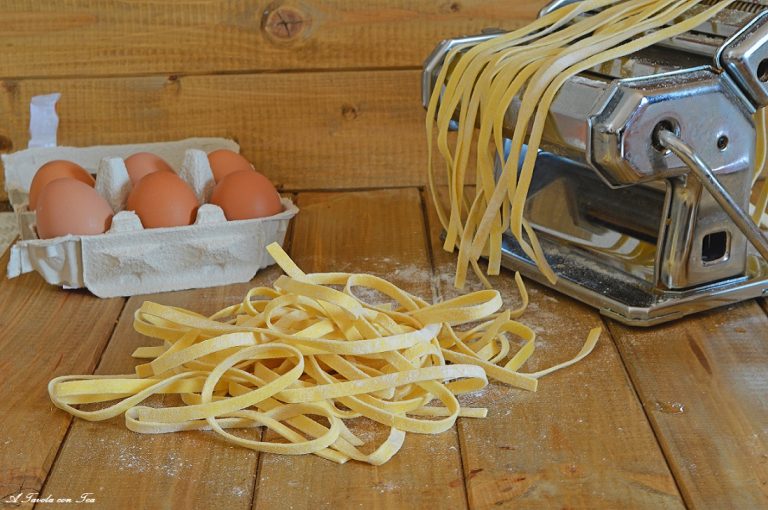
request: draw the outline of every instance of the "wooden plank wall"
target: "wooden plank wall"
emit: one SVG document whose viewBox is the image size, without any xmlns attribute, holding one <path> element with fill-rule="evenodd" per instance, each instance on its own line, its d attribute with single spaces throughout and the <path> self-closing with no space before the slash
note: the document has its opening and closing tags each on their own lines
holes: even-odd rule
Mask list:
<svg viewBox="0 0 768 510">
<path fill-rule="evenodd" d="M 284 189 L 367 188 L 381 186 L 419 186 L 424 184 L 425 141 L 423 131 L 424 114 L 420 102 L 420 66 L 441 39 L 462 34 L 474 34 L 487 27 L 514 28 L 533 18 L 546 0 L 365 0 L 352 2 L 340 0 L 226 0 L 165 2 L 160 0 L 38 0 L 5 0 L 0 21 L 0 45 L 3 49 L 3 64 L 0 68 L 0 153 L 27 147 L 30 97 L 39 94 L 61 91 L 59 145 L 85 145 L 169 140 L 198 135 L 231 137 L 239 141 L 246 156 Z"/>
</svg>

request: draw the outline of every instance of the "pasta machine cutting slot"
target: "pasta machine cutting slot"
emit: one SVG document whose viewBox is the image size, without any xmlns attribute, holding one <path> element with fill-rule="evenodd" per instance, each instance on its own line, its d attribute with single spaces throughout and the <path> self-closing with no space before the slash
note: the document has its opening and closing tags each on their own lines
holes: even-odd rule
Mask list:
<svg viewBox="0 0 768 510">
<path fill-rule="evenodd" d="M 756 157 L 755 111 L 768 105 L 768 1 L 738 2 L 694 30 L 621 59 L 613 60 L 567 80 L 551 107 L 524 215 L 538 232 L 547 259 L 559 278 L 551 285 L 510 235 L 504 235 L 503 265 L 599 309 L 604 314 L 629 325 L 648 326 L 676 319 L 682 316 L 768 294 L 768 243 L 747 215 Z M 427 106 L 446 55 L 454 47 L 466 48 L 499 35 L 495 33 L 447 40 L 440 44 L 425 63 L 423 75 L 423 103 Z M 506 113 L 504 129 L 512 134 L 520 102 L 515 99 Z M 574 2 L 561 0 L 546 7 L 542 14 Z"/>
</svg>

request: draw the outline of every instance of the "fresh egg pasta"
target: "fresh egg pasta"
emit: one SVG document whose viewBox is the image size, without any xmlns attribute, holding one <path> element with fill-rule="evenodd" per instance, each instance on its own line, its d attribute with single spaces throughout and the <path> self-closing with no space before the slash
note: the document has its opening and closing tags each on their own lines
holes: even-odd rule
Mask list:
<svg viewBox="0 0 768 510">
<path fill-rule="evenodd" d="M 488 259 L 488 275 L 500 272 L 502 235 L 509 231 L 550 282 L 555 282 L 556 276 L 545 259 L 536 232 L 525 220 L 524 209 L 550 108 L 562 85 L 574 75 L 693 29 L 729 6 L 735 0 L 724 0 L 704 9 L 704 0 L 584 0 L 560 8 L 522 28 L 470 46 L 458 46 L 447 54 L 427 107 L 426 129 L 429 147 L 428 176 L 429 187 L 440 221 L 446 232 L 444 248 L 449 251 L 459 250 L 455 283 L 459 289 L 465 285 L 467 270 L 471 266 L 482 281 L 488 284 L 477 263 L 482 256 Z M 435 147 L 446 168 L 448 208 L 444 206 L 438 191 L 433 152 Z M 513 101 L 518 101 L 516 123 L 507 155 L 504 149 L 506 135 L 502 130 L 508 110 Z M 765 112 L 759 112 L 762 137 L 758 176 L 765 165 Z M 760 217 L 768 204 L 768 187 L 763 187 L 754 213 Z M 449 141 L 449 126 L 457 115 L 458 131 L 455 140 Z M 468 176 L 474 174 L 476 186 L 474 193 L 467 193 Z M 494 176 L 494 162 L 497 157 L 501 160 L 501 174 Z M 694 13 L 688 11 L 697 6 L 703 7 Z"/>
<path fill-rule="evenodd" d="M 406 433 L 435 434 L 451 428 L 458 417 L 485 418 L 487 409 L 462 407 L 456 396 L 484 388 L 490 378 L 522 389 L 536 391 L 539 378 L 579 361 L 593 350 L 601 329 L 592 329 L 581 351 L 571 360 L 539 372 L 526 373 L 519 370 L 535 351 L 535 331 L 516 321 L 528 302 L 519 274 L 515 276 L 524 301 L 519 310 L 504 310 L 500 294 L 494 290 L 484 290 L 432 304 L 403 290 L 383 279 L 365 274 L 333 273 L 304 274 L 276 243 L 267 249 L 287 275 L 279 277 L 271 287 L 257 287 L 248 292 L 243 301 L 207 317 L 190 311 L 146 301 L 136 313 L 134 327 L 139 333 L 162 341 L 162 345 L 140 347 L 132 355 L 142 361 L 133 374 L 62 376 L 49 381 L 48 392 L 55 406 L 79 418 L 92 421 L 105 420 L 124 414 L 126 427 L 134 432 L 152 434 L 194 430 L 211 430 L 230 443 L 263 452 L 292 455 L 314 454 L 338 463 L 355 460 L 377 466 L 389 460 L 402 446 Z M 362 452 L 363 441 L 351 431 L 346 422 L 361 416 L 390 428 L 388 437 L 370 453 Z M 180 405 L 159 408 L 141 404 L 151 395 L 178 394 Z M 266 427 L 277 440 L 254 440 L 235 434 L 234 429 Z M 367 302 L 361 296 L 380 295 L 379 302 Z M 102 406 L 81 408 L 82 403 Z"/>
</svg>

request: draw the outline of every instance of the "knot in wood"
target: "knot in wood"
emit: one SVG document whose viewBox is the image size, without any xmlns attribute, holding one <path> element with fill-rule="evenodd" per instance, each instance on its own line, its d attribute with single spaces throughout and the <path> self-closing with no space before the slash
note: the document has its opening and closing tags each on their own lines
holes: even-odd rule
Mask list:
<svg viewBox="0 0 768 510">
<path fill-rule="evenodd" d="M 276 41 L 292 41 L 298 39 L 307 29 L 311 21 L 299 8 L 279 3 L 269 5 L 264 13 L 262 27 L 266 34 Z"/>
<path fill-rule="evenodd" d="M 0 135 L 0 152 L 10 152 L 13 148 L 13 144 L 12 140 L 8 137 L 3 135 Z"/>
<path fill-rule="evenodd" d="M 347 120 L 353 120 L 357 118 L 359 114 L 359 110 L 356 106 L 349 104 L 344 104 L 341 108 L 341 113 L 343 117 Z"/>
</svg>

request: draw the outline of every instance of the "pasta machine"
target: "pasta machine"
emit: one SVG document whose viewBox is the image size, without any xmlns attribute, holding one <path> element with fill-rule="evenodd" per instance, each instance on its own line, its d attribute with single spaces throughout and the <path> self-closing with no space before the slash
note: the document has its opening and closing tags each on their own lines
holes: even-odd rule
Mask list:
<svg viewBox="0 0 768 510">
<path fill-rule="evenodd" d="M 615 61 L 611 61 L 567 80 L 551 108 L 524 215 L 538 232 L 547 259 L 559 278 L 551 285 L 510 235 L 503 236 L 503 265 L 599 309 L 605 315 L 630 325 L 651 326 L 693 313 L 768 294 L 768 242 L 747 215 L 756 157 L 757 134 L 754 113 L 768 104 L 768 0 L 739 1 L 694 30 Z M 423 102 L 426 107 L 447 53 L 454 47 L 466 48 L 499 35 L 495 32 L 443 41 L 426 61 L 423 72 Z M 519 104 L 518 97 L 505 114 L 505 129 L 512 133 Z M 560 0 L 545 7 L 543 14 L 575 1 Z M 705 1 L 691 12 L 699 12 L 715 0 Z"/>
</svg>

